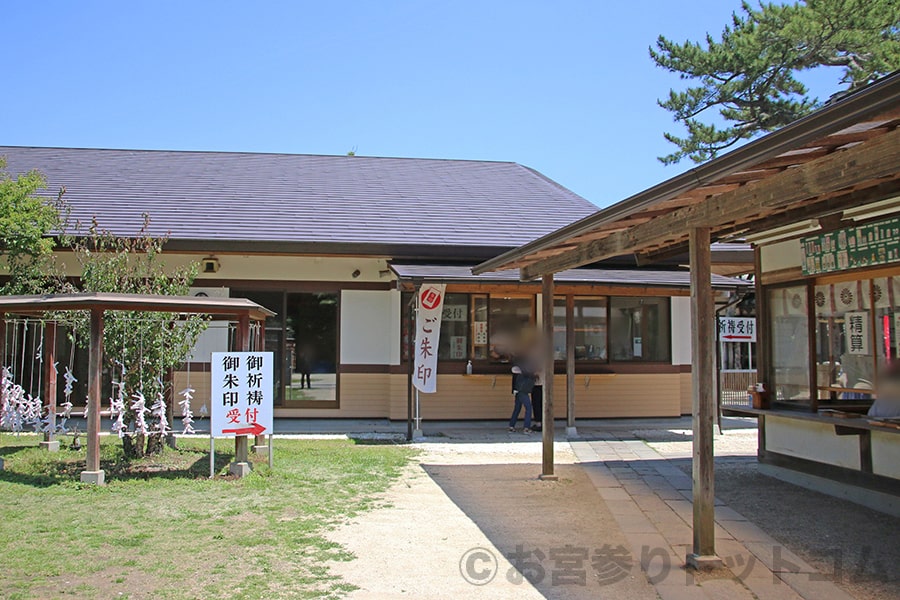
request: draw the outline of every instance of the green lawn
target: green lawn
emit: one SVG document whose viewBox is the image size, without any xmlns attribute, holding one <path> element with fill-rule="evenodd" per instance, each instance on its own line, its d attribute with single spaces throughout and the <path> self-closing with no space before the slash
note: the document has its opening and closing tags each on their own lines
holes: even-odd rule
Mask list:
<svg viewBox="0 0 900 600">
<path fill-rule="evenodd" d="M 108 485 L 101 487 L 80 484 L 78 474 L 83 467 L 84 450 L 48 453 L 37 448 L 37 436 L 0 434 L 0 455 L 7 463 L 0 475 L 0 598 L 86 597 L 91 598 L 336 598 L 352 588 L 329 573 L 327 560 L 352 560 L 352 556 L 324 537 L 325 530 L 346 518 L 375 506 L 378 492 L 384 490 L 407 462 L 412 451 L 397 445 L 365 445 L 343 440 L 275 440 L 274 470 L 259 462 L 251 475 L 239 481 L 223 476 L 208 480 L 208 439 L 179 440 L 179 451 L 167 449 L 164 455 L 129 463 L 123 459 L 117 438 L 103 438 L 102 454 Z M 234 442 L 217 441 L 217 470 L 225 474 Z"/>
</svg>

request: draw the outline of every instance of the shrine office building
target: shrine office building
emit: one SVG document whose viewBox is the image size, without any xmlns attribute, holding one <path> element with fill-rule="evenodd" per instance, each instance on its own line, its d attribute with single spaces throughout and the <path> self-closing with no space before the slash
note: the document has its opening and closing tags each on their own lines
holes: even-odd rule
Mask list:
<svg viewBox="0 0 900 600">
<path fill-rule="evenodd" d="M 198 261 L 201 270 L 191 293 L 250 299 L 276 313 L 265 323 L 264 348 L 275 353 L 275 417 L 407 419 L 409 304 L 414 291 L 423 283 L 446 283 L 438 356 L 437 393 L 421 396 L 423 419 L 504 419 L 510 411 L 510 366 L 496 350 L 496 341 L 516 330 L 540 325 L 542 299 L 539 282 L 523 282 L 510 272 L 472 276 L 471 267 L 594 213 L 598 207 L 534 170 L 512 162 L 245 153 L 18 147 L 0 147 L 11 175 L 38 169 L 48 180 L 42 194 L 54 199 L 62 186 L 72 222 L 88 223 L 95 218 L 101 228 L 125 237 L 137 234 L 149 214 L 151 234 L 169 237 L 162 256 L 168 266 Z M 689 276 L 684 256 L 672 255 L 640 269 L 629 255 L 557 275 L 554 302 L 554 350 L 557 361 L 556 390 L 564 390 L 567 345 L 575 350 L 577 418 L 676 416 L 691 413 Z M 176 389 L 190 381 L 196 411 L 209 402 L 210 352 L 227 349 L 229 326 L 214 322 L 174 376 Z M 723 304 L 748 289 L 747 283 L 731 276 L 752 271 L 752 252 L 740 245 L 714 246 L 714 289 Z M 80 275 L 72 253 L 58 252 L 58 258 L 72 277 Z M 556 417 L 565 418 L 566 402 L 559 402 Z M 567 334 L 575 336 L 574 346 L 566 344 Z"/>
</svg>

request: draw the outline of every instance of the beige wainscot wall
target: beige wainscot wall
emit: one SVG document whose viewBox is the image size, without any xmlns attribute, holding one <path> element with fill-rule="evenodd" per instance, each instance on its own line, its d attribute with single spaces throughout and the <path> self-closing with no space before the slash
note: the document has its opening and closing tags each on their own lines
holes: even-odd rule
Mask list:
<svg viewBox="0 0 900 600">
<path fill-rule="evenodd" d="M 689 374 L 677 373 L 652 374 L 603 374 L 577 375 L 575 381 L 576 418 L 657 417 L 672 417 L 682 415 L 683 407 L 690 404 Z M 438 393 L 420 395 L 422 417 L 427 420 L 507 419 L 512 409 L 511 375 L 466 375 L 448 374 L 438 376 Z M 276 417 L 315 418 L 387 418 L 404 421 L 407 415 L 407 376 L 403 374 L 373 373 L 345 373 L 340 376 L 340 407 L 320 409 L 306 408 L 275 408 Z M 209 374 L 195 372 L 190 374 L 191 385 L 196 391 L 191 408 L 198 414 L 201 406 L 209 402 Z M 554 380 L 556 396 L 554 406 L 556 418 L 566 417 L 566 377 L 560 373 Z M 181 371 L 175 375 L 174 386 L 177 391 L 187 386 L 187 373 Z"/>
</svg>

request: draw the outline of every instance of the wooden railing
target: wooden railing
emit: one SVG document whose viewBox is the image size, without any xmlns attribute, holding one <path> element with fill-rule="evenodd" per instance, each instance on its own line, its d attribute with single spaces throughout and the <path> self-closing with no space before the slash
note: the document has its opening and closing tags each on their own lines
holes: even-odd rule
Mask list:
<svg viewBox="0 0 900 600">
<path fill-rule="evenodd" d="M 723 370 L 719 372 L 719 380 L 720 402 L 720 406 L 746 406 L 750 403 L 747 391 L 749 386 L 757 384 L 758 378 L 757 371 L 753 369 L 751 370 Z"/>
</svg>

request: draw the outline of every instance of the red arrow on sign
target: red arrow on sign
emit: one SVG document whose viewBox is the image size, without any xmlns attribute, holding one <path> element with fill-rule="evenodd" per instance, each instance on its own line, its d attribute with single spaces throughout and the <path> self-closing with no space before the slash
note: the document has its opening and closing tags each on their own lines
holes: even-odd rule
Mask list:
<svg viewBox="0 0 900 600">
<path fill-rule="evenodd" d="M 752 340 L 752 336 L 748 335 L 724 335 L 721 339 L 732 340 L 736 339 L 747 340 Z"/>
<path fill-rule="evenodd" d="M 267 429 L 258 423 L 254 423 L 249 427 L 243 428 L 227 429 L 223 429 L 222 432 L 223 434 L 232 433 L 236 435 L 260 435 Z"/>
</svg>

